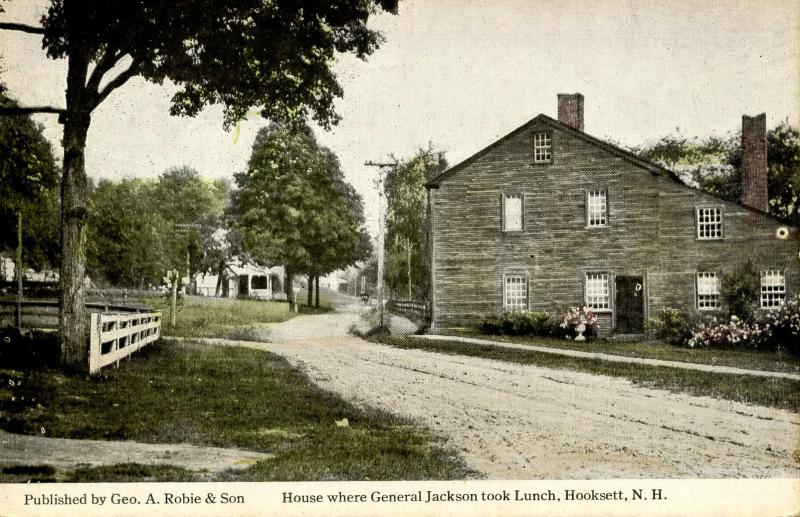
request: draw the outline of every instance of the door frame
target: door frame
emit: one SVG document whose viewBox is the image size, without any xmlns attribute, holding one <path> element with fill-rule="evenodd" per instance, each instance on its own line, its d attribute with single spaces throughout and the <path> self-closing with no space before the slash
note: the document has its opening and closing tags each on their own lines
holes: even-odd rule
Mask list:
<svg viewBox="0 0 800 517">
<path fill-rule="evenodd" d="M 613 273 L 613 291 L 611 294 L 613 302 L 612 321 L 613 334 L 628 335 L 618 332 L 618 321 L 619 309 L 617 305 L 617 278 L 641 278 L 642 288 L 642 331 L 639 333 L 631 333 L 634 335 L 645 334 L 645 325 L 649 315 L 648 304 L 649 293 L 648 288 L 649 283 L 646 272 L 635 272 Z"/>
</svg>

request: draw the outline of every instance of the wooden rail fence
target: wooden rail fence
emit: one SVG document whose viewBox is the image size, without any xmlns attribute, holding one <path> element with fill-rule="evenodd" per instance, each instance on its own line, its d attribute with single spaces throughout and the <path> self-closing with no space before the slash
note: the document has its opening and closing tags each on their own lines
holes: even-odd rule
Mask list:
<svg viewBox="0 0 800 517">
<path fill-rule="evenodd" d="M 406 315 L 411 316 L 417 319 L 426 320 L 429 318 L 430 314 L 428 302 L 412 299 L 393 299 L 388 302 L 390 312 L 393 311 Z"/>
<path fill-rule="evenodd" d="M 107 303 L 86 303 L 89 328 L 89 371 L 94 374 L 102 368 L 111 364 L 118 365 L 120 360 L 160 338 L 162 313 L 147 308 Z M 31 329 L 58 329 L 58 301 L 26 300 L 22 302 L 22 328 Z M 0 305 L 0 325 L 13 325 L 16 301 L 1 300 Z"/>
<path fill-rule="evenodd" d="M 119 365 L 120 359 L 130 355 L 137 350 L 160 338 L 161 318 L 161 312 L 149 313 L 91 313 L 89 368 L 90 373 L 95 373 L 102 368 L 111 364 Z"/>
</svg>

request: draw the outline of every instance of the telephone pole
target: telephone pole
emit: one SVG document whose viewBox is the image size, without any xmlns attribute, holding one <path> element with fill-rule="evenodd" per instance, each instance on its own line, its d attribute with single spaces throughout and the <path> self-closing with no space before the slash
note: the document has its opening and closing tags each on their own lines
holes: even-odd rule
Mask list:
<svg viewBox="0 0 800 517">
<path fill-rule="evenodd" d="M 374 182 L 378 192 L 378 254 L 377 293 L 379 317 L 379 328 L 384 329 L 384 221 L 383 206 L 385 169 L 389 167 L 394 167 L 397 163 L 389 162 L 380 162 L 366 161 L 364 165 L 377 168 L 379 172 L 378 177 Z"/>
</svg>

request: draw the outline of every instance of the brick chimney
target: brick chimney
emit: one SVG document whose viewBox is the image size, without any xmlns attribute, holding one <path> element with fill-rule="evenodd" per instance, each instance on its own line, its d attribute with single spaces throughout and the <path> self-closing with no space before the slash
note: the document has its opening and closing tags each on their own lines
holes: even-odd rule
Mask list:
<svg viewBox="0 0 800 517">
<path fill-rule="evenodd" d="M 573 94 L 558 94 L 558 121 L 579 131 L 584 131 L 584 97 L 579 93 Z"/>
<path fill-rule="evenodd" d="M 766 212 L 768 211 L 768 172 L 766 126 L 766 115 L 763 113 L 753 117 L 742 115 L 742 163 L 741 176 L 742 186 L 741 203 L 746 206 Z"/>
</svg>

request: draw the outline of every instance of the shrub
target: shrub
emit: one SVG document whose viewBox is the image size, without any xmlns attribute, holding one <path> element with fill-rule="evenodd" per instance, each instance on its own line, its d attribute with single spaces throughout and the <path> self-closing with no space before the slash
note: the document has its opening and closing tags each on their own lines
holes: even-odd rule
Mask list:
<svg viewBox="0 0 800 517">
<path fill-rule="evenodd" d="M 761 348 L 769 350 L 785 351 L 793 355 L 800 355 L 800 299 L 796 298 L 787 302 L 780 308 L 768 311 L 759 317 L 757 323 L 762 330 Z"/>
<path fill-rule="evenodd" d="M 695 327 L 690 338 L 687 342 L 687 346 L 694 348 L 757 348 L 761 342 L 764 329 L 757 323 L 749 323 L 733 315 L 729 321 L 719 323 L 715 320 L 705 323 L 701 323 Z"/>
<path fill-rule="evenodd" d="M 580 330 L 585 337 L 594 337 L 596 334 L 597 315 L 587 307 L 571 307 L 559 318 L 559 327 L 561 337 L 574 338 Z"/>
<path fill-rule="evenodd" d="M 755 311 L 760 294 L 760 283 L 758 275 L 750 259 L 738 269 L 723 275 L 721 281 L 721 298 L 724 306 L 727 310 L 729 316 L 734 316 L 744 320 L 751 321 Z"/>
<path fill-rule="evenodd" d="M 479 327 L 480 332 L 485 334 L 496 335 L 502 334 L 511 335 L 526 335 L 547 336 L 552 335 L 554 325 L 549 315 L 543 312 L 525 311 L 519 311 L 515 312 L 506 312 L 500 315 L 492 315 L 480 322 Z"/>
<path fill-rule="evenodd" d="M 692 336 L 692 332 L 694 325 L 692 318 L 686 313 L 674 308 L 665 308 L 654 317 L 648 319 L 647 324 L 647 329 L 655 338 L 670 344 L 678 346 L 685 345 Z"/>
</svg>

